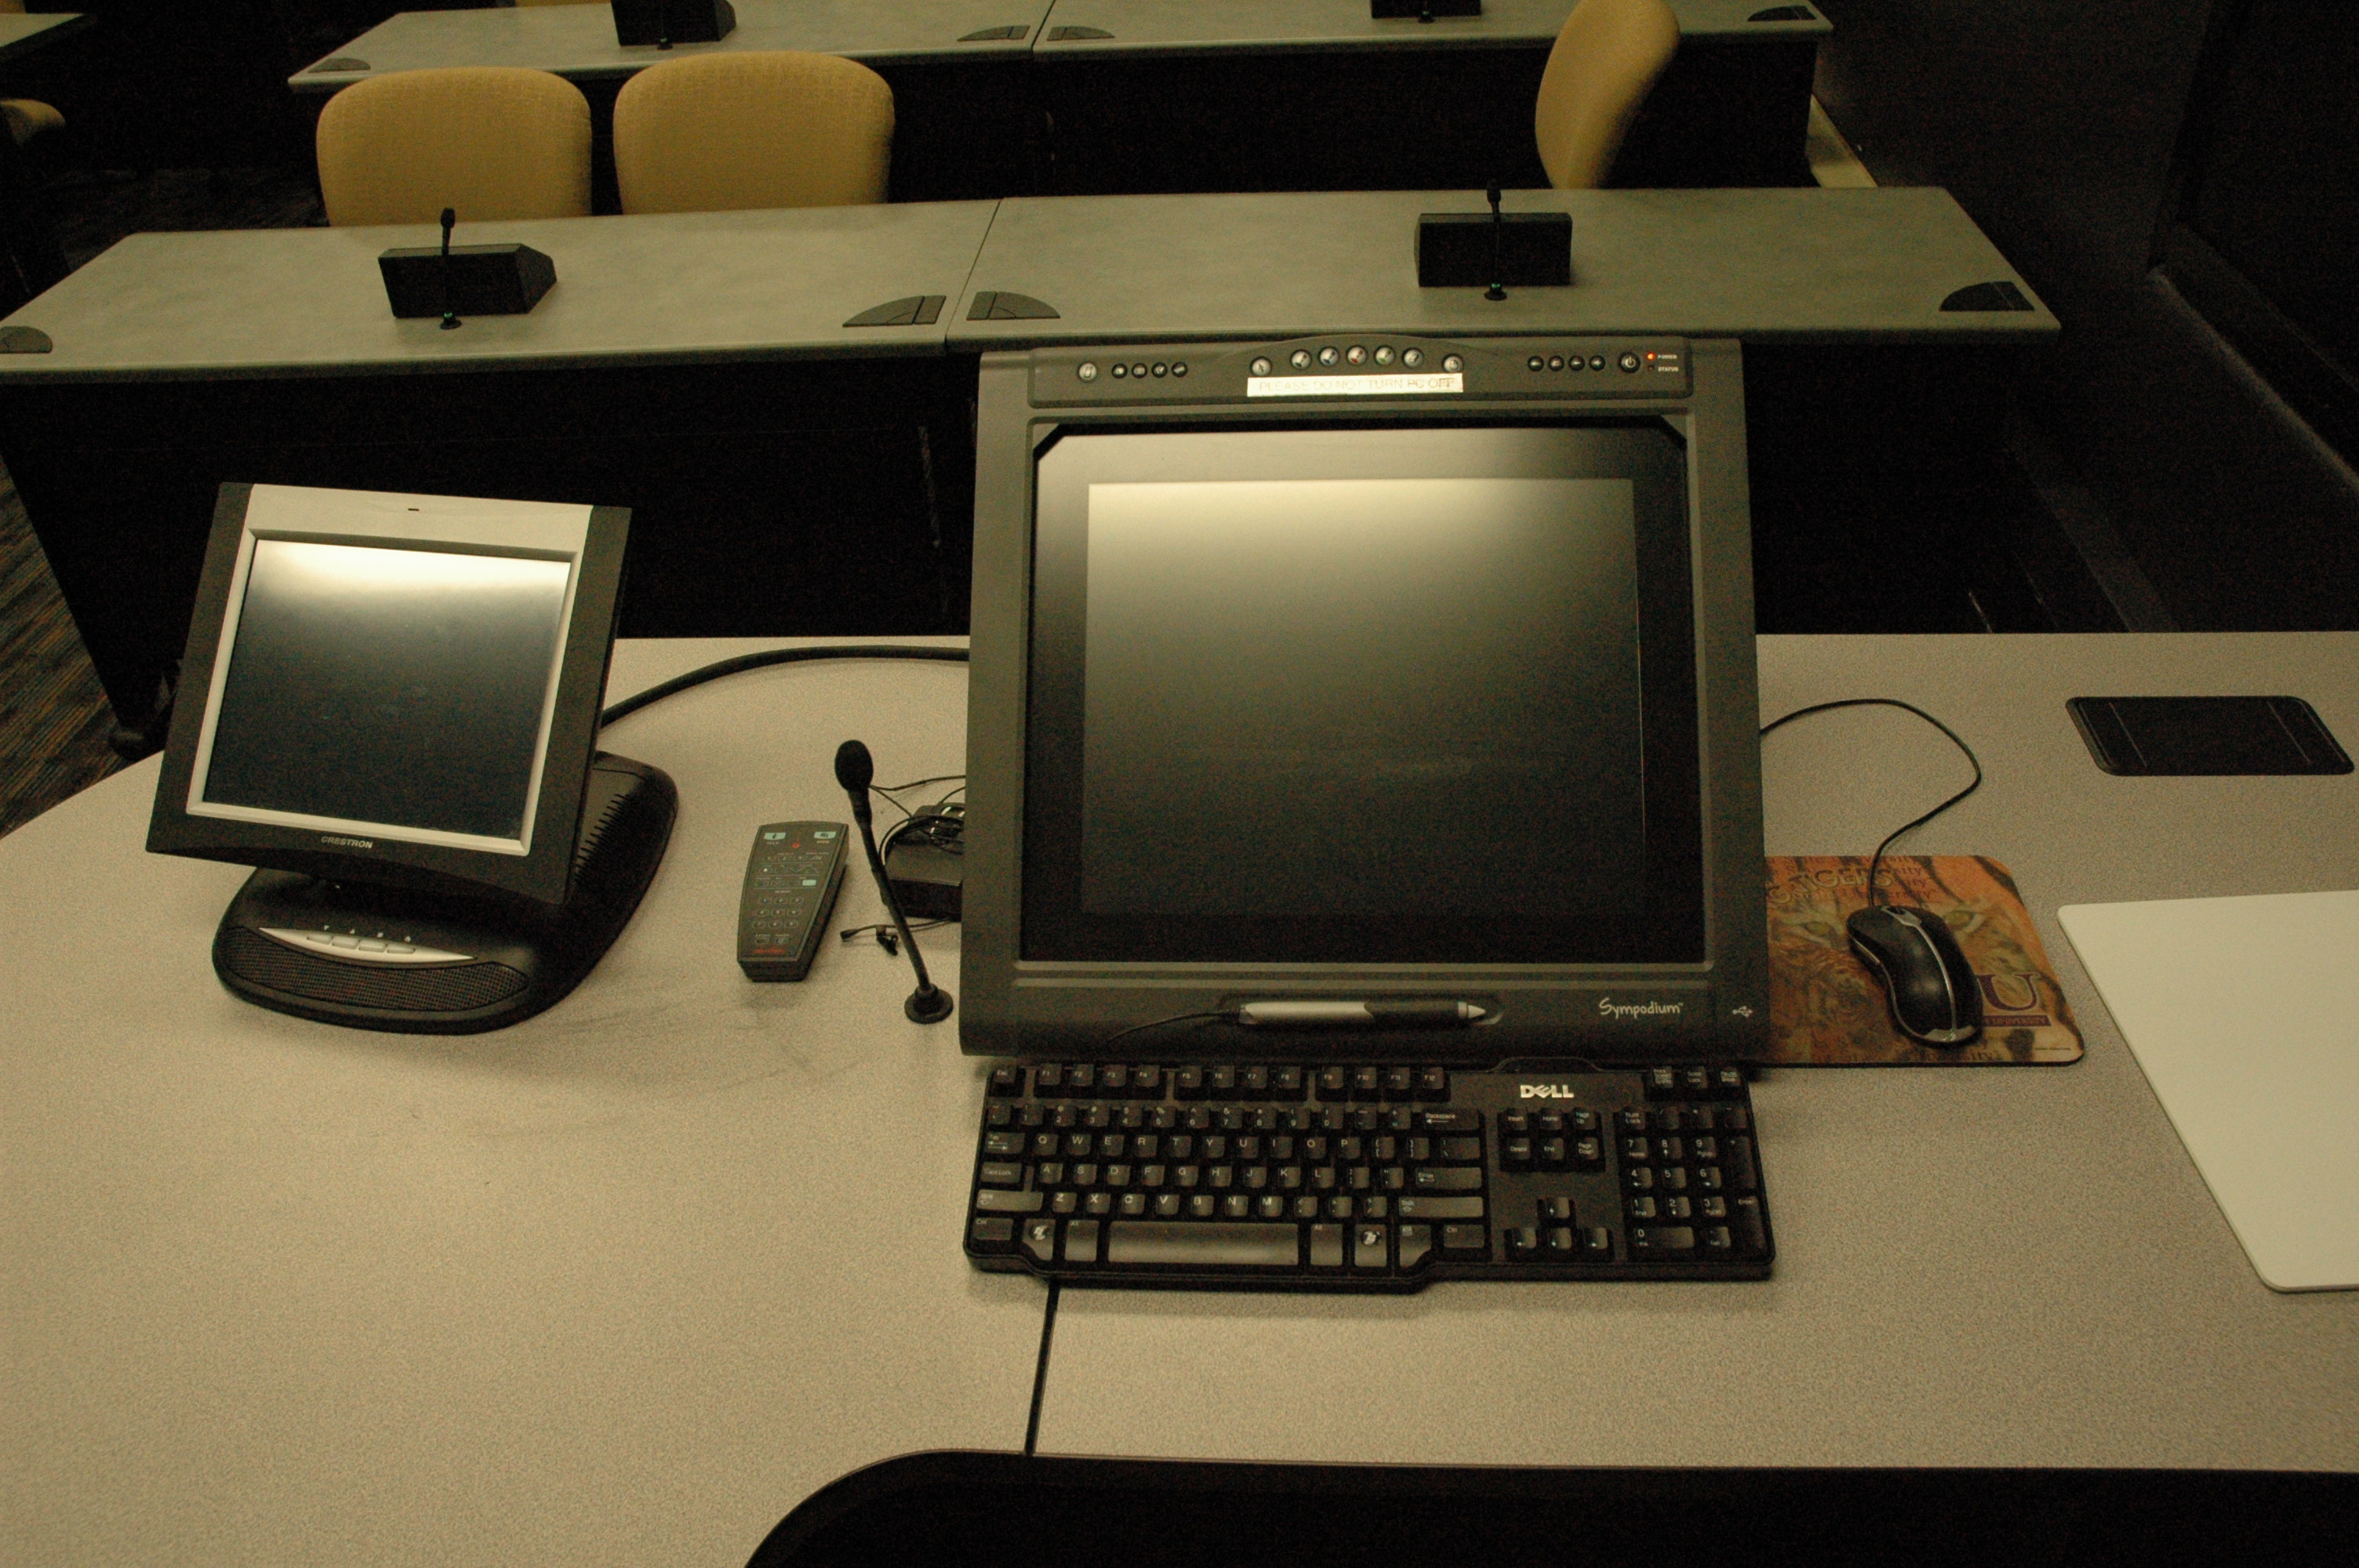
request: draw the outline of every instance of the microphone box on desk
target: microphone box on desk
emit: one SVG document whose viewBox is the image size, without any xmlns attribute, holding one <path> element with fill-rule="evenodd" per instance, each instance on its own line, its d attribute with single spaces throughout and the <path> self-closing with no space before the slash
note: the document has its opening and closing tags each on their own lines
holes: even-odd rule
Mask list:
<svg viewBox="0 0 2359 1568">
<path fill-rule="evenodd" d="M 1518 212 L 1500 214 L 1496 222 L 1489 212 L 1421 213 L 1418 232 L 1418 265 L 1419 287 L 1511 286 L 1561 287 L 1571 284 L 1571 219 L 1565 212 Z"/>
<path fill-rule="evenodd" d="M 448 309 L 458 317 L 527 313 L 557 281 L 553 263 L 547 254 L 519 243 L 452 246 L 448 256 Z M 389 250 L 380 254 L 379 263 L 393 316 L 401 319 L 440 317 L 446 308 L 443 254 L 439 245 Z"/>
<path fill-rule="evenodd" d="M 728 0 L 610 0 L 618 44 L 625 47 L 717 41 L 734 30 L 737 16 Z"/>
</svg>

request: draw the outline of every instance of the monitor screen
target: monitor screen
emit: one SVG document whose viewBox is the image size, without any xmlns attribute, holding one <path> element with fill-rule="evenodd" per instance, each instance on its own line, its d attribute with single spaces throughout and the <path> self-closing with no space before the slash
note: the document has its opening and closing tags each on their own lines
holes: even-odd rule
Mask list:
<svg viewBox="0 0 2359 1568">
<path fill-rule="evenodd" d="M 227 653 L 227 673 L 190 808 L 196 815 L 246 813 L 271 819 L 401 836 L 439 836 L 519 855 L 528 849 L 532 797 L 564 635 L 571 561 L 428 547 L 257 537 Z"/>
<path fill-rule="evenodd" d="M 1696 957 L 1701 950 L 1692 679 L 1682 532 L 1684 470 L 1679 438 L 1659 422 L 1077 433 L 1043 453 L 1038 463 L 1025 957 L 1038 959 L 1567 962 Z M 1641 556 L 1641 512 L 1674 547 Z"/>
</svg>

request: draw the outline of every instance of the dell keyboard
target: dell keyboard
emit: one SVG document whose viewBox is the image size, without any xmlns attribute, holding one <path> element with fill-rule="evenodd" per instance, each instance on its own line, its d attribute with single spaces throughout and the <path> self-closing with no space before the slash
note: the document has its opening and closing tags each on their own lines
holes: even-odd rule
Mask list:
<svg viewBox="0 0 2359 1568">
<path fill-rule="evenodd" d="M 1739 1067 L 1691 1065 L 1621 1070 L 1468 1070 L 1435 1065 L 1082 1064 L 997 1065 L 989 1076 L 966 1225 L 965 1249 L 975 1266 L 1075 1282 L 1406 1292 L 1438 1279 L 1741 1280 L 1767 1278 L 1775 1256 L 1748 1087 Z"/>
</svg>

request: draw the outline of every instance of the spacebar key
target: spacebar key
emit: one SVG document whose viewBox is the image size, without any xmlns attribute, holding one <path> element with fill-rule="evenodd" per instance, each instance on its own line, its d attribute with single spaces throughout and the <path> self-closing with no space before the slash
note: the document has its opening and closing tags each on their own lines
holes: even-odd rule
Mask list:
<svg viewBox="0 0 2359 1568">
<path fill-rule="evenodd" d="M 1299 1261 L 1298 1227 L 1294 1225 L 1161 1223 L 1116 1220 L 1111 1224 L 1106 1260 L 1110 1264 L 1172 1264 L 1292 1267 Z"/>
</svg>

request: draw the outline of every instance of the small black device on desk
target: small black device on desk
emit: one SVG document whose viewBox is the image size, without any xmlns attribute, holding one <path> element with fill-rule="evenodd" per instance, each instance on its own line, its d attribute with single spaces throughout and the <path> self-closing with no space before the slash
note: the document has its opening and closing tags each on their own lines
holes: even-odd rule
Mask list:
<svg viewBox="0 0 2359 1568">
<path fill-rule="evenodd" d="M 668 50 L 674 43 L 718 41 L 735 29 L 737 19 L 729 0 L 610 0 L 618 44 L 625 47 L 652 45 Z"/>
<path fill-rule="evenodd" d="M 452 246 L 455 211 L 444 209 L 440 246 L 392 248 L 379 254 L 380 270 L 392 314 L 398 319 L 440 317 L 445 329 L 458 328 L 466 315 L 527 314 L 556 283 L 552 258 L 530 246 L 514 243 Z"/>
<path fill-rule="evenodd" d="M 738 924 L 738 962 L 749 980 L 799 980 L 806 978 L 824 933 L 845 874 L 848 825 L 835 822 L 784 822 L 765 825 L 756 830 L 744 881 Z"/>
<path fill-rule="evenodd" d="M 2334 774 L 2352 773 L 2354 764 L 2308 701 L 2295 697 L 2072 697 L 2067 708 L 2097 765 L 2112 774 L 2138 776 L 2228 776 Z"/>
<path fill-rule="evenodd" d="M 1570 213 L 1562 211 L 1502 211 L 1500 188 L 1488 189 L 1489 212 L 1420 213 L 1417 240 L 1418 279 L 1420 287 L 1476 287 L 1488 288 L 1487 297 L 1503 300 L 1505 286 L 1562 287 L 1571 284 Z"/>
</svg>

